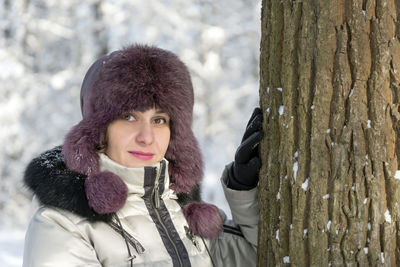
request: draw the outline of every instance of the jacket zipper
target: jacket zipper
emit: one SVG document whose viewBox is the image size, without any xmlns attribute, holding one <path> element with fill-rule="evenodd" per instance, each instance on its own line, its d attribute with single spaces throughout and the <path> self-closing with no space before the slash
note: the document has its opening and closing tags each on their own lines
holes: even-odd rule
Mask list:
<svg viewBox="0 0 400 267">
<path fill-rule="evenodd" d="M 177 255 L 178 256 L 179 264 L 183 267 L 183 263 L 181 257 L 177 248 L 171 237 L 167 228 L 163 222 L 160 215 L 158 211 L 158 209 L 160 205 L 160 199 L 158 187 L 159 187 L 159 179 L 161 175 L 162 163 L 160 163 L 160 166 L 157 171 L 156 176 L 154 187 L 151 195 L 151 199 L 152 199 L 151 203 L 156 214 L 157 218 L 164 230 Z"/>
<path fill-rule="evenodd" d="M 158 187 L 159 187 L 159 179 L 161 175 L 161 163 L 160 166 L 157 171 L 156 176 L 155 182 L 152 194 L 154 193 L 154 199 L 155 207 L 157 210 L 160 206 L 160 199 Z"/>
</svg>

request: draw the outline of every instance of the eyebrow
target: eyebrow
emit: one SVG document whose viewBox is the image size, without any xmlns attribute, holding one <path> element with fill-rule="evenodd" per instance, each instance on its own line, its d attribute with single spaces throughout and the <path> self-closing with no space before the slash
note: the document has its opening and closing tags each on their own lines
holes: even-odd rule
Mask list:
<svg viewBox="0 0 400 267">
<path fill-rule="evenodd" d="M 155 113 L 158 114 L 165 114 L 169 116 L 168 113 L 160 109 L 157 109 Z"/>
</svg>

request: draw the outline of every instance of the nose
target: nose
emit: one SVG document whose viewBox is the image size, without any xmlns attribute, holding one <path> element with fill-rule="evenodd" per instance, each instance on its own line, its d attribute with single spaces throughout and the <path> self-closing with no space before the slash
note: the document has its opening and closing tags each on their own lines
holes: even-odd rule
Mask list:
<svg viewBox="0 0 400 267">
<path fill-rule="evenodd" d="M 149 145 L 153 143 L 154 137 L 153 129 L 151 124 L 146 122 L 142 122 L 140 126 L 137 133 L 136 140 L 139 144 L 144 145 Z"/>
</svg>

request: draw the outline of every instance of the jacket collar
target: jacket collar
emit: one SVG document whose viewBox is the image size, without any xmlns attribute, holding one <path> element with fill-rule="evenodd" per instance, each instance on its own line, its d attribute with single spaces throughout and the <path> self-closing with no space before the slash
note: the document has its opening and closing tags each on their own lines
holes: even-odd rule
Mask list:
<svg viewBox="0 0 400 267">
<path fill-rule="evenodd" d="M 144 184 L 145 168 L 154 168 L 157 170 L 161 169 L 161 162 L 156 163 L 151 166 L 136 168 L 129 168 L 119 164 L 111 159 L 104 153 L 99 153 L 99 159 L 100 171 L 109 171 L 117 175 L 124 181 L 128 188 L 128 197 L 133 194 L 141 197 L 145 194 L 144 188 Z M 164 171 L 163 175 L 164 179 L 163 183 L 165 187 L 159 192 L 163 198 L 167 197 L 177 199 L 176 195 L 173 190 L 169 188 L 170 181 L 168 173 L 168 162 L 165 158 L 161 161 L 166 165 L 165 168 L 162 168 Z"/>
</svg>

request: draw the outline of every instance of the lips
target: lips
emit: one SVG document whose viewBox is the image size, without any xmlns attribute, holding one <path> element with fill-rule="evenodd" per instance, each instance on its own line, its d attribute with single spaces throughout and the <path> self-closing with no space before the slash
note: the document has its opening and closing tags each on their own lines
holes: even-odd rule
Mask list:
<svg viewBox="0 0 400 267">
<path fill-rule="evenodd" d="M 151 160 L 153 158 L 154 154 L 152 153 L 148 153 L 140 151 L 129 151 L 129 153 L 135 157 L 140 159 L 143 160 Z"/>
</svg>

